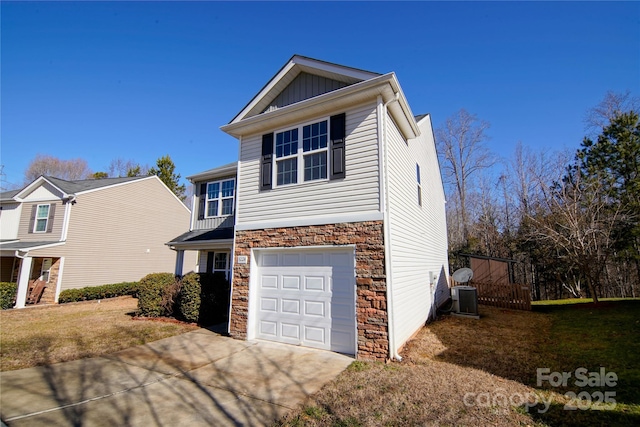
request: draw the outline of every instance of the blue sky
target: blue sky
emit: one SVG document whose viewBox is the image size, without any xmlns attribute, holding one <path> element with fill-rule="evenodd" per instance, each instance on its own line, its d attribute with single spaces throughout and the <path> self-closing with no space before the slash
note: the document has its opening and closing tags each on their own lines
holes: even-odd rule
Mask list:
<svg viewBox="0 0 640 427">
<path fill-rule="evenodd" d="M 169 153 L 183 177 L 236 160 L 238 151 L 237 141 L 218 129 L 230 121 L 294 53 L 380 73 L 395 71 L 415 115 L 430 112 L 436 127 L 462 107 L 491 123 L 489 146 L 495 153 L 508 158 L 517 142 L 541 149 L 577 148 L 585 134 L 584 114 L 601 100 L 608 90 L 640 96 L 640 3 L 636 2 L 487 2 L 261 2 L 257 3 L 195 2 L 14 3 L 1 2 L 1 121 L 0 164 L 4 165 L 3 187 L 22 183 L 24 171 L 35 154 L 47 154 L 66 159 L 84 157 L 93 171 L 106 171 L 112 159 L 119 157 L 152 166 L 157 158 Z"/>
</svg>

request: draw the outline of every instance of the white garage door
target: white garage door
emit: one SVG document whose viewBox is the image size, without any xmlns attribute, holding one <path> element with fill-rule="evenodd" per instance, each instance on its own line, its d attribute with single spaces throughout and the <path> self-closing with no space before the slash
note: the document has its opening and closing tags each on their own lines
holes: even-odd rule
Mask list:
<svg viewBox="0 0 640 427">
<path fill-rule="evenodd" d="M 259 253 L 256 260 L 258 264 L 258 301 L 256 321 L 256 334 L 258 338 L 352 354 L 356 352 L 355 298 L 355 256 L 353 250 L 288 250 L 284 251 L 264 251 Z"/>
</svg>

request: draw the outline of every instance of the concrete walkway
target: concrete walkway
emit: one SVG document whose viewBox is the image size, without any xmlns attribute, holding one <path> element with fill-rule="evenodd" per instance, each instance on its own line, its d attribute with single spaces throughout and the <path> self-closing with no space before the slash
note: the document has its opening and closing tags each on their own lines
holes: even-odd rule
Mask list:
<svg viewBox="0 0 640 427">
<path fill-rule="evenodd" d="M 0 414 L 3 422 L 10 426 L 211 426 L 268 425 L 333 379 L 354 360 L 349 357 L 330 352 L 274 343 L 237 341 L 203 329 L 100 357 L 0 373 Z"/>
</svg>

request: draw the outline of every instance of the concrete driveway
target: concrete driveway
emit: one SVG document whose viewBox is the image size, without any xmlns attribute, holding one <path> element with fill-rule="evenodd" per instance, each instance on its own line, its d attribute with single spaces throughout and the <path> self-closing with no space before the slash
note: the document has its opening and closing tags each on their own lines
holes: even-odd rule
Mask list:
<svg viewBox="0 0 640 427">
<path fill-rule="evenodd" d="M 349 357 L 330 352 L 274 343 L 237 341 L 203 329 L 100 357 L 0 373 L 0 414 L 3 422 L 10 426 L 178 426 L 268 425 L 334 378 L 354 360 Z"/>
</svg>

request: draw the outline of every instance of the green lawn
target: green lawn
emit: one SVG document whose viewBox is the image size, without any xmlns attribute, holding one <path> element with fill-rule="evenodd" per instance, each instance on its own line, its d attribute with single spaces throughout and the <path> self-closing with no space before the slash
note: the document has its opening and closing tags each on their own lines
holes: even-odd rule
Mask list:
<svg viewBox="0 0 640 427">
<path fill-rule="evenodd" d="M 615 400 L 617 406 L 612 410 L 578 410 L 567 411 L 562 404 L 553 405 L 548 413 L 535 417 L 552 425 L 637 425 L 640 421 L 640 299 L 604 299 L 595 307 L 590 300 L 578 300 L 571 303 L 544 302 L 535 304 L 533 310 L 546 313 L 552 321 L 548 339 L 542 350 L 551 372 L 567 372 L 572 375 L 567 380 L 567 387 L 553 387 L 545 380 L 542 387 L 561 393 L 582 395 L 584 399 L 571 406 L 587 407 L 589 402 L 600 401 L 607 391 L 611 399 Z M 613 386 L 613 380 L 606 386 L 595 386 L 590 383 L 582 384 L 581 378 L 576 378 L 577 368 L 586 368 L 586 377 L 592 376 L 595 382 L 597 378 L 594 372 L 614 373 L 618 379 Z"/>
</svg>

